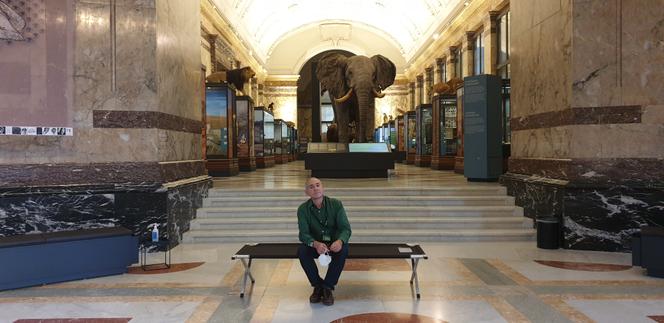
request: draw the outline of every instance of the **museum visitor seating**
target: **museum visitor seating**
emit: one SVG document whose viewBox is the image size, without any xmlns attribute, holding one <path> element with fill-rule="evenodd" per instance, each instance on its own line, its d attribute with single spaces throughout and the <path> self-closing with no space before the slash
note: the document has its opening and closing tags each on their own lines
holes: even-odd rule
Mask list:
<svg viewBox="0 0 664 323">
<path fill-rule="evenodd" d="M 373 243 L 350 243 L 347 259 L 410 259 L 412 271 L 410 281 L 410 285 L 414 284 L 416 296 L 419 300 L 420 296 L 419 285 L 417 273 L 417 267 L 420 259 L 428 259 L 428 257 L 420 246 L 415 244 Z M 232 256 L 233 261 L 239 259 L 242 263 L 245 269 L 240 297 L 244 297 L 247 282 L 247 278 L 251 278 L 252 285 L 255 281 L 251 272 L 251 264 L 253 259 L 298 259 L 297 250 L 301 243 L 258 243 L 256 244 L 247 244 L 244 246 Z"/>
<path fill-rule="evenodd" d="M 641 266 L 647 270 L 647 275 L 655 277 L 664 278 L 664 228 L 660 227 L 644 226 L 640 231 L 633 235 L 632 240 L 632 265 L 637 266 Z"/>
<path fill-rule="evenodd" d="M 0 290 L 5 290 L 80 279 L 126 273 L 128 265 L 138 262 L 138 237 L 134 236 L 130 230 L 122 227 L 86 229 L 71 231 L 65 231 L 0 237 Z"/>
</svg>

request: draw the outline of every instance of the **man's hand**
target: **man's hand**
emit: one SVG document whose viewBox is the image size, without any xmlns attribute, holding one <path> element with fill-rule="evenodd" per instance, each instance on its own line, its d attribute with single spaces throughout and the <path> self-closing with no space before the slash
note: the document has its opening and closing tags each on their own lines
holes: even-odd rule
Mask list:
<svg viewBox="0 0 664 323">
<path fill-rule="evenodd" d="M 316 241 L 313 242 L 313 247 L 317 250 L 318 254 L 323 254 L 327 252 L 328 252 L 328 248 L 326 244 Z"/>
<path fill-rule="evenodd" d="M 335 253 L 340 251 L 342 249 L 343 243 L 341 240 L 335 240 L 330 246 L 330 250 Z"/>
</svg>

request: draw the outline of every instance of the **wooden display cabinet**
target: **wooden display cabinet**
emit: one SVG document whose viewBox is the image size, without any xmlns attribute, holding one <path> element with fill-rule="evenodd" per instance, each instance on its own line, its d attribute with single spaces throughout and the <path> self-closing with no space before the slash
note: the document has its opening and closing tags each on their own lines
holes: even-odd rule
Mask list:
<svg viewBox="0 0 664 323">
<path fill-rule="evenodd" d="M 253 171 L 257 169 L 256 162 L 254 144 L 254 114 L 253 99 L 248 96 L 237 96 L 236 101 L 238 140 L 237 139 L 238 162 L 240 171 Z"/>
<path fill-rule="evenodd" d="M 443 94 L 433 96 L 433 145 L 431 161 L 431 168 L 439 170 L 454 170 L 455 158 L 457 151 L 457 100 L 455 95 Z"/>
<path fill-rule="evenodd" d="M 432 131 L 433 127 L 432 108 L 432 104 L 422 104 L 416 108 L 416 115 L 417 125 L 416 123 L 417 136 L 416 153 L 414 161 L 414 165 L 421 167 L 430 167 L 431 163 L 432 147 L 433 135 Z"/>
<path fill-rule="evenodd" d="M 205 118 L 206 122 L 206 165 L 210 176 L 233 176 L 239 174 L 239 169 L 236 140 L 237 136 L 236 119 L 236 105 L 235 90 L 233 86 L 225 83 L 206 83 L 206 114 Z"/>
<path fill-rule="evenodd" d="M 405 140 L 404 133 L 405 129 L 404 116 L 403 115 L 396 117 L 395 139 L 396 137 L 396 148 L 394 153 L 395 155 L 395 161 L 405 163 L 406 157 L 405 144 Z"/>
<path fill-rule="evenodd" d="M 287 141 L 287 126 L 285 121 L 281 119 L 274 119 L 274 155 L 276 164 L 283 164 L 288 162 Z"/>
<path fill-rule="evenodd" d="M 415 111 L 408 111 L 404 116 L 405 130 L 403 134 L 405 143 L 406 151 L 406 164 L 414 164 L 417 146 L 416 147 L 417 139 L 416 124 L 417 124 Z"/>
<path fill-rule="evenodd" d="M 254 149 L 257 168 L 266 168 L 275 166 L 274 149 L 274 119 L 272 114 L 268 110 L 261 106 L 254 108 Z"/>
</svg>

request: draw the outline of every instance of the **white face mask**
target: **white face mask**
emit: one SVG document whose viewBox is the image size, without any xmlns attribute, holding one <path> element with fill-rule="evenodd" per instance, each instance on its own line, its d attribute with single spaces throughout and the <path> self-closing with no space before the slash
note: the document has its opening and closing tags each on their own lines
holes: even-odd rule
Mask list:
<svg viewBox="0 0 664 323">
<path fill-rule="evenodd" d="M 324 254 L 319 255 L 318 260 L 319 264 L 324 267 L 328 266 L 333 258 L 326 253 Z"/>
</svg>

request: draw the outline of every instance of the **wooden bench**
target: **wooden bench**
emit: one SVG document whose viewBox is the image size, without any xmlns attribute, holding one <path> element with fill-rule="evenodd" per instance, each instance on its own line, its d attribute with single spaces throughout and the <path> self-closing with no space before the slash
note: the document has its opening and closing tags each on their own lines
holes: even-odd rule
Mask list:
<svg viewBox="0 0 664 323">
<path fill-rule="evenodd" d="M 410 284 L 415 286 L 416 298 L 420 298 L 419 284 L 417 273 L 417 267 L 420 259 L 428 259 L 428 257 L 419 245 L 413 244 L 371 243 L 350 243 L 347 259 L 410 259 L 412 268 Z M 244 297 L 247 281 L 247 277 L 251 279 L 252 284 L 256 282 L 251 272 L 252 259 L 298 259 L 297 250 L 301 243 L 259 243 L 257 244 L 247 244 L 244 246 L 232 256 L 233 261 L 239 259 L 242 263 L 245 269 L 240 297 Z"/>
<path fill-rule="evenodd" d="M 129 265 L 138 262 L 138 240 L 129 229 L 120 227 L 110 228 L 86 229 L 71 231 L 65 231 L 0 237 L 0 290 L 12 289 L 58 282 L 125 273 Z"/>
</svg>

